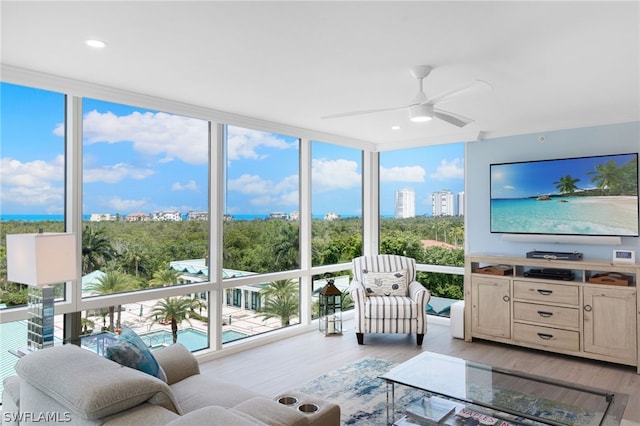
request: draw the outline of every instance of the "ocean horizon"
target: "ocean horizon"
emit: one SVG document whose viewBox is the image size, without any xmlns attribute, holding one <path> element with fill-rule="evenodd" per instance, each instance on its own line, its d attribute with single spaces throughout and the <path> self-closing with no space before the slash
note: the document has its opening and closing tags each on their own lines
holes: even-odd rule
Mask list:
<svg viewBox="0 0 640 426">
<path fill-rule="evenodd" d="M 64 215 L 60 214 L 0 214 L 0 222 L 16 221 L 25 222 L 38 222 L 47 221 L 62 222 L 64 219 Z M 237 220 L 264 220 L 268 218 L 270 214 L 240 214 L 236 215 L 228 215 Z M 91 217 L 91 214 L 85 214 L 81 216 L 83 221 L 89 221 Z M 362 216 L 348 215 L 340 215 L 340 218 L 351 218 L 360 217 Z M 312 219 L 324 219 L 324 215 L 313 215 Z M 382 215 L 383 218 L 393 218 L 393 215 Z M 183 215 L 183 220 L 186 220 L 186 215 Z"/>
</svg>

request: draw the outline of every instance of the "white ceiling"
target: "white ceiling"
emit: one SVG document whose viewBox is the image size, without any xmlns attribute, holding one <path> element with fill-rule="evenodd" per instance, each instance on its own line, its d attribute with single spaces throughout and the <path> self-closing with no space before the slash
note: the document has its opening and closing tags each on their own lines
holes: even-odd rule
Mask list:
<svg viewBox="0 0 640 426">
<path fill-rule="evenodd" d="M 508 135 L 640 120 L 640 2 L 582 1 L 577 2 L 521 1 L 304 2 L 132 1 L 35 1 L 1 1 L 1 61 L 4 69 L 23 68 L 315 131 L 376 143 L 380 149 L 477 139 L 481 131 L 485 138 Z M 417 83 L 408 69 L 421 63 L 435 67 L 424 83 L 428 97 L 478 78 L 492 84 L 492 91 L 461 96 L 440 107 L 476 120 L 462 130 L 439 120 L 413 124 L 403 110 L 329 120 L 320 117 L 346 111 L 407 105 L 417 92 Z M 104 39 L 109 47 L 97 52 L 83 43 L 88 38 Z"/>
</svg>

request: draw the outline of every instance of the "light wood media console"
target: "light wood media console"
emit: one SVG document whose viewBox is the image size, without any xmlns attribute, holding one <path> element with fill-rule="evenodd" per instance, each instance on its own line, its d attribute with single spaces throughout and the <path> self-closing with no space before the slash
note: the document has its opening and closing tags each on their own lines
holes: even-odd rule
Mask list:
<svg viewBox="0 0 640 426">
<path fill-rule="evenodd" d="M 609 261 L 585 260 L 573 261 L 537 259 L 511 256 L 472 254 L 466 256 L 464 289 L 465 303 L 465 340 L 470 342 L 474 338 L 482 339 L 634 366 L 640 371 L 638 344 L 640 340 L 640 303 L 637 287 L 640 270 L 640 265 L 633 263 L 613 263 Z M 571 280 L 562 280 L 530 277 L 531 270 L 543 268 L 570 271 L 575 277 Z M 612 273 L 624 280 L 606 278 Z M 604 285 L 596 282 L 609 282 Z"/>
</svg>

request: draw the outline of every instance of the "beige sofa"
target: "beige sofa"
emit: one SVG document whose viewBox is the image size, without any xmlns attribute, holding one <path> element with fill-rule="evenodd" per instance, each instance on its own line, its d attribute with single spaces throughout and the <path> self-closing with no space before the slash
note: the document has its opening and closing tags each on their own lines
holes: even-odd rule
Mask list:
<svg viewBox="0 0 640 426">
<path fill-rule="evenodd" d="M 55 423 L 79 425 L 199 425 L 203 424 L 240 426 L 247 425 L 339 426 L 340 408 L 336 404 L 297 394 L 296 403 L 308 398 L 309 403 L 304 406 L 279 404 L 278 398 L 268 398 L 239 385 L 220 380 L 212 375 L 200 375 L 196 358 L 182 345 L 176 344 L 153 352 L 167 378 L 167 383 L 153 376 L 119 364 L 74 345 L 63 345 L 34 352 L 20 359 L 16 366 L 17 375 L 5 379 L 2 403 L 2 425 Z M 304 409 L 313 405 L 317 407 L 316 411 Z"/>
</svg>

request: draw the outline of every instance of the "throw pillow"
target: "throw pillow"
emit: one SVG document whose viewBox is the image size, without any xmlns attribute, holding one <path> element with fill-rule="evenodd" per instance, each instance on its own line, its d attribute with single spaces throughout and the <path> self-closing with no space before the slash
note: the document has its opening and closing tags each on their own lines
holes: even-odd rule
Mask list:
<svg viewBox="0 0 640 426">
<path fill-rule="evenodd" d="M 407 273 L 407 269 L 390 272 L 375 272 L 363 271 L 364 284 L 367 296 L 407 296 L 408 292 Z"/>
<path fill-rule="evenodd" d="M 117 343 L 106 349 L 106 357 L 118 363 L 144 372 L 167 382 L 166 375 L 149 349 L 142 339 L 132 330 L 128 327 L 124 327 L 121 332 Z"/>
</svg>

